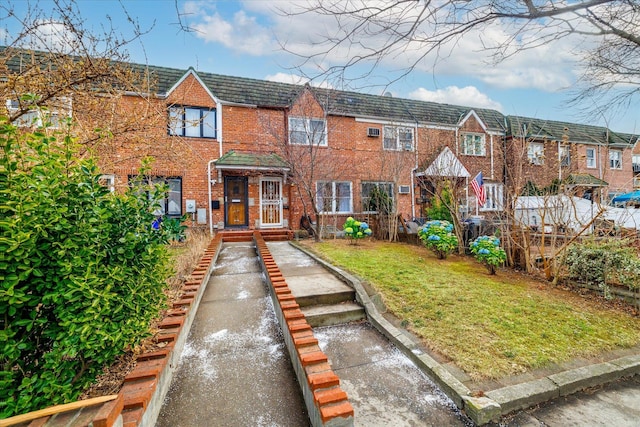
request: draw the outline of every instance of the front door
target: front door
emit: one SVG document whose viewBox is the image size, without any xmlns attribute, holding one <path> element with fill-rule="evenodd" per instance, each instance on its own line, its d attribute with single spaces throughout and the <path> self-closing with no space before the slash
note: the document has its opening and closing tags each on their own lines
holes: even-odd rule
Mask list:
<svg viewBox="0 0 640 427">
<path fill-rule="evenodd" d="M 248 222 L 247 207 L 248 203 L 247 194 L 248 194 L 247 187 L 248 182 L 247 177 L 241 177 L 227 176 L 225 179 L 225 227 L 244 227 L 248 226 Z"/>
<path fill-rule="evenodd" d="M 261 228 L 278 227 L 282 227 L 283 222 L 282 217 L 282 178 L 262 178 L 260 181 L 260 214 Z"/>
</svg>

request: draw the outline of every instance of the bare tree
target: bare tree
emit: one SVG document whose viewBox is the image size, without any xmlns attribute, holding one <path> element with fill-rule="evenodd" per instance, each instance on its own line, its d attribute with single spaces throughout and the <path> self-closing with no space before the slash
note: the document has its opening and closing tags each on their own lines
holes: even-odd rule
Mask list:
<svg viewBox="0 0 640 427">
<path fill-rule="evenodd" d="M 375 70 L 383 63 L 393 63 L 396 71 L 392 76 L 386 73 L 388 85 L 407 75 L 425 62 L 435 64 L 452 53 L 465 36 L 473 35 L 481 38 L 483 49 L 498 63 L 524 50 L 532 49 L 568 37 L 575 37 L 577 43 L 583 43 L 585 72 L 582 81 L 586 86 L 581 96 L 591 96 L 593 92 L 608 92 L 616 88 L 615 101 L 624 102 L 637 93 L 640 82 L 640 65 L 638 61 L 640 45 L 640 3 L 635 0 L 582 0 L 571 2 L 561 1 L 507 0 L 503 1 L 487 0 L 476 1 L 458 0 L 434 1 L 430 0 L 378 2 L 362 0 L 339 1 L 335 0 L 312 0 L 280 12 L 289 16 L 312 15 L 324 20 L 326 32 L 316 37 L 313 47 L 300 52 L 283 41 L 283 48 L 300 57 L 300 69 L 310 66 L 326 79 L 343 82 L 354 78 L 369 85 L 375 76 Z M 483 36 L 482 31 L 498 25 L 503 30 L 500 37 Z"/>
</svg>

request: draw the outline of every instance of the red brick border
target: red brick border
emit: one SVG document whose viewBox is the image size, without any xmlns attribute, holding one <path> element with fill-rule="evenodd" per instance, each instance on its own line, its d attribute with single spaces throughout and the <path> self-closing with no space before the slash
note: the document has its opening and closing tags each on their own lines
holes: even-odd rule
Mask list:
<svg viewBox="0 0 640 427">
<path fill-rule="evenodd" d="M 312 425 L 353 426 L 354 410 L 348 399 L 347 393 L 341 389 L 339 377 L 333 372 L 326 355 L 320 348 L 311 328 L 291 292 L 283 276 L 270 253 L 265 241 L 260 232 L 256 230 L 253 235 L 257 251 L 271 287 L 274 305 L 289 352 L 304 395 Z"/>
</svg>

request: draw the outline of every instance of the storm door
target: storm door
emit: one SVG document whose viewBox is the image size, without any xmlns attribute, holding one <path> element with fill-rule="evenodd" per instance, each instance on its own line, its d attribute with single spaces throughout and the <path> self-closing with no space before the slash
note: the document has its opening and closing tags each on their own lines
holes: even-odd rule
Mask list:
<svg viewBox="0 0 640 427">
<path fill-rule="evenodd" d="M 278 227 L 282 227 L 282 178 L 262 178 L 260 181 L 260 214 L 261 228 Z"/>
<path fill-rule="evenodd" d="M 225 179 L 225 227 L 244 227 L 248 226 L 248 209 L 247 186 L 248 182 L 247 177 L 226 176 Z"/>
</svg>

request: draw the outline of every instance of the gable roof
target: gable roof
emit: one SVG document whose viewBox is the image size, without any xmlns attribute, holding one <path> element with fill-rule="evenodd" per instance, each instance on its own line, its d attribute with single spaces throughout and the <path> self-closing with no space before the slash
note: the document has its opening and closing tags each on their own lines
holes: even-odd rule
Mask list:
<svg viewBox="0 0 640 427">
<path fill-rule="evenodd" d="M 449 147 L 445 147 L 431 164 L 422 172 L 417 173 L 416 176 L 426 176 L 449 177 L 462 177 L 466 178 L 470 177 L 470 173 L 454 154 Z"/>
</svg>

